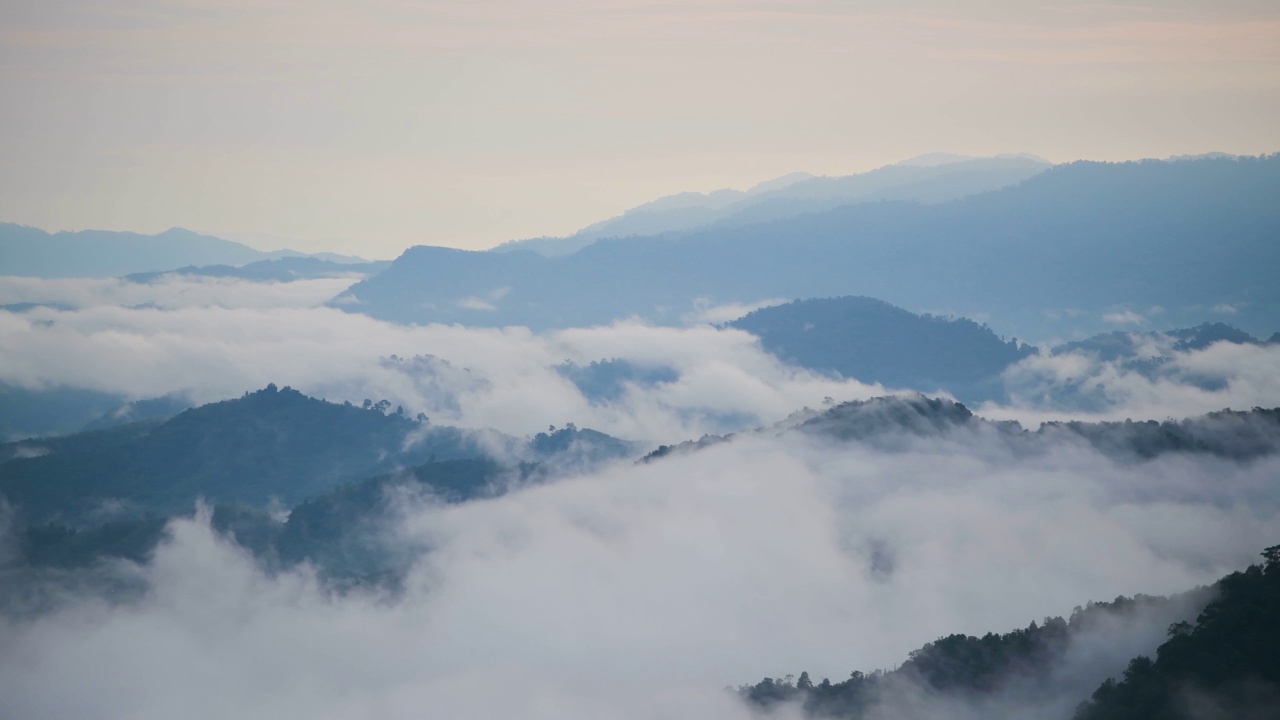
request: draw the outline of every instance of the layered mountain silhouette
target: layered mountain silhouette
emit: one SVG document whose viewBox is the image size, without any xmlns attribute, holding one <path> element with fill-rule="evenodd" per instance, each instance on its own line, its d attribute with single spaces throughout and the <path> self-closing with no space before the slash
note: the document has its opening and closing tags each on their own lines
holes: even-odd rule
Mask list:
<svg viewBox="0 0 1280 720">
<path fill-rule="evenodd" d="M 866 295 L 918 312 L 979 317 L 1019 337 L 1078 336 L 1117 328 L 1113 323 L 1142 323 L 1153 309 L 1165 325 L 1196 324 L 1217 308 L 1230 308 L 1232 322 L 1249 333 L 1274 332 L 1274 319 L 1280 312 L 1280 286 L 1272 278 L 1280 260 L 1280 205 L 1280 155 L 1256 158 L 1110 163 L 1080 162 L 1053 167 L 1015 186 L 946 203 L 885 202 L 857 204 L 766 223 L 663 236 L 601 240 L 567 257 L 549 258 L 530 252 L 474 252 L 432 247 L 412 247 L 382 273 L 354 286 L 334 300 L 334 306 L 398 322 L 454 322 L 485 326 L 520 325 L 542 328 L 594 325 L 634 316 L 656 323 L 682 323 L 697 303 L 751 303 L 770 298 Z"/>
<path fill-rule="evenodd" d="M 163 272 L 177 268 L 190 268 L 221 265 L 237 267 L 264 260 L 309 257 L 307 254 L 289 250 L 263 252 L 240 243 L 179 228 L 173 228 L 154 235 L 136 233 L 95 230 L 49 233 L 37 228 L 9 223 L 0 223 L 0 275 L 48 277 L 115 277 L 135 273 Z M 335 255 L 321 254 L 328 261 Z"/>
<path fill-rule="evenodd" d="M 669 196 L 635 207 L 619 216 L 589 226 L 566 238 L 539 238 L 503 243 L 493 251 L 530 250 L 546 256 L 568 255 L 602 238 L 680 233 L 711 226 L 732 227 L 792 217 L 849 204 L 891 200 L 936 203 L 1002 188 L 1026 179 L 1050 167 L 1049 162 L 1030 156 L 1006 156 L 987 158 L 941 155 L 925 156 L 852 176 L 818 177 L 799 172 L 761 183 L 745 191 L 723 189 L 708 193 L 687 192 Z"/>
</svg>

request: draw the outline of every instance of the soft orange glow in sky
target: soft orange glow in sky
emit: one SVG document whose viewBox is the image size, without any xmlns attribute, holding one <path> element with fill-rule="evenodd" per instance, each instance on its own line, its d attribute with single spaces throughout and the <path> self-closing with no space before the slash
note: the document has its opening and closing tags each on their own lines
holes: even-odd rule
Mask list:
<svg viewBox="0 0 1280 720">
<path fill-rule="evenodd" d="M 790 171 L 845 175 L 931 151 L 983 154 L 1030 151 L 1053 160 L 1155 157 L 1215 150 L 1248 154 L 1280 151 L 1280 4 L 1267 0 L 1177 0 L 1159 3 L 982 1 L 690 0 L 308 0 L 0 0 L 0 219 L 52 229 L 103 228 L 153 232 L 172 226 L 279 237 L 254 244 L 390 257 L 414 243 L 484 248 L 512 238 L 564 234 L 659 195 L 748 185 Z"/>
</svg>

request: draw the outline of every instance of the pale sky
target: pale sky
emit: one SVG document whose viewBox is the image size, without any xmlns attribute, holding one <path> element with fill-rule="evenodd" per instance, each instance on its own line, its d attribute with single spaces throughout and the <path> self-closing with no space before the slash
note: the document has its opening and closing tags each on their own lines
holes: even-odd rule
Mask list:
<svg viewBox="0 0 1280 720">
<path fill-rule="evenodd" d="M 54 230 L 94 228 L 154 232 L 173 226 L 256 237 L 254 245 L 393 257 L 412 243 L 484 248 L 512 238 L 565 234 L 655 197 L 680 191 L 747 186 L 791 171 L 846 175 L 931 151 L 977 154 L 1031 152 L 1059 162 L 1079 158 L 1116 160 L 1218 151 L 1253 155 L 1280 150 L 1280 2 L 1261 0 L 1094 1 L 802 0 L 0 0 L 0 219 Z"/>
</svg>

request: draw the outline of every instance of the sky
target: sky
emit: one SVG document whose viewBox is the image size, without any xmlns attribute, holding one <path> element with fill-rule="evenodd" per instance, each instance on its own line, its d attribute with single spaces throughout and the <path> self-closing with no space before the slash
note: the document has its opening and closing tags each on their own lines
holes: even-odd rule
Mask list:
<svg viewBox="0 0 1280 720">
<path fill-rule="evenodd" d="M 681 191 L 744 187 L 791 171 L 846 175 L 932 151 L 979 154 L 1031 152 L 1054 161 L 1117 160 L 1219 151 L 1255 155 L 1280 149 L 1280 7 L 1269 0 L 1174 0 L 1162 3 L 977 1 L 695 0 L 307 0 L 0 0 L 0 219 L 53 230 L 89 228 L 157 232 L 175 225 L 235 238 L 256 246 L 392 257 L 413 243 L 481 249 L 510 239 L 565 234 L 656 197 Z"/>
</svg>

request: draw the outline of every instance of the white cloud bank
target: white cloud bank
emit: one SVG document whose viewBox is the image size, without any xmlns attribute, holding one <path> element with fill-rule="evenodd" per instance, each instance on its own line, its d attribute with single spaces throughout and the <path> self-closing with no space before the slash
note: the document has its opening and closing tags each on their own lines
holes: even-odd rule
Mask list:
<svg viewBox="0 0 1280 720">
<path fill-rule="evenodd" d="M 149 285 L 112 280 L 52 280 L 0 277 L 0 304 L 26 302 L 62 305 L 0 314 L 0 382 L 32 388 L 63 385 L 119 393 L 133 400 L 180 392 L 200 403 L 230 397 L 272 382 L 336 401 L 385 398 L 415 414 L 423 411 L 437 423 L 493 428 L 521 436 L 569 421 L 633 440 L 658 444 L 771 423 L 804 406 L 818 407 L 827 397 L 842 401 L 885 393 L 883 387 L 825 377 L 783 364 L 762 351 L 751 334 L 704 325 L 676 328 L 630 323 L 536 334 L 522 328 L 486 329 L 451 326 L 400 326 L 320 305 L 351 281 L 339 279 L 272 283 L 170 277 Z M 1157 372 L 1079 354 L 1027 358 L 1005 374 L 1012 403 L 982 405 L 979 413 L 995 419 L 1017 419 L 1031 426 L 1048 419 L 1103 419 L 1184 417 L 1222 409 L 1280 405 L 1280 346 L 1217 344 L 1199 351 L 1174 351 L 1170 343 L 1143 336 L 1136 357 L 1161 361 Z M 584 364 L 616 357 L 643 367 L 668 368 L 677 377 L 643 386 L 625 383 L 616 398 L 591 400 L 553 368 L 566 361 Z M 385 362 L 392 355 L 404 358 L 431 354 L 434 362 Z M 501 288 L 486 297 L 501 300 Z"/>
<path fill-rule="evenodd" d="M 400 718 L 746 717 L 724 686 L 807 669 L 816 679 L 896 664 L 911 650 L 946 633 L 1003 631 L 1120 594 L 1178 592 L 1243 566 L 1280 536 L 1280 458 L 1237 464 L 1217 459 L 1168 456 L 1142 464 L 1116 462 L 1066 442 L 1046 454 L 1019 456 L 977 434 L 888 453 L 764 433 L 647 465 L 625 465 L 465 506 L 404 507 L 402 532 L 434 549 L 413 569 L 402 595 L 332 594 L 304 571 L 270 577 L 199 518 L 173 524 L 173 536 L 137 574 L 151 588 L 139 601 L 117 605 L 75 598 L 42 617 L 0 620 L 0 716 L 60 718 Z M 199 400 L 230 396 L 273 382 L 339 400 L 383 397 L 446 421 L 526 433 L 567 421 L 648 442 L 680 440 L 732 423 L 767 424 L 804 405 L 881 394 L 881 388 L 825 378 L 782 365 L 741 331 L 622 324 L 537 335 L 520 328 L 404 327 L 317 306 L 321 286 L 244 286 L 231 282 L 160 285 L 142 300 L 113 284 L 3 283 L 0 289 L 11 302 L 61 302 L 77 309 L 0 313 L 0 381 L 31 386 L 66 384 L 147 397 L 185 389 Z M 1036 358 L 1019 367 L 1028 385 L 1094 378 L 1119 406 L 1169 415 L 1280 402 L 1276 348 L 1217 345 L 1179 356 L 1153 378 L 1081 357 Z M 616 401 L 591 403 L 552 367 L 613 357 L 677 370 L 676 380 L 625 388 Z M 1153 647 L 1165 625 L 1156 623 L 1119 650 L 1086 666 L 1093 677 L 1121 667 L 1136 646 Z M 392 356 L 433 355 L 437 362 L 386 361 Z M 1180 380 L 1216 376 L 1208 391 Z"/>
<path fill-rule="evenodd" d="M 850 670 L 892 666 L 919 645 L 951 632 L 1005 631 L 1096 598 L 1186 590 L 1244 565 L 1280 534 L 1279 458 L 1241 465 L 1220 460 L 1171 457 L 1140 465 L 1119 463 L 1067 444 L 1045 455 L 1018 458 L 980 434 L 887 453 L 790 437 L 751 437 L 647 465 L 630 465 L 461 506 L 404 508 L 404 532 L 435 547 L 412 571 L 402 595 L 331 594 L 304 572 L 269 577 L 198 518 L 175 523 L 172 538 L 140 572 L 152 589 L 138 602 L 112 606 L 96 600 L 73 601 L 38 619 L 0 621 L 0 715 L 7 717 L 186 718 L 410 718 L 680 718 L 748 716 L 723 686 L 803 670 L 840 681 Z M 1168 619 L 1125 640 L 1124 648 L 1090 654 L 1090 683 L 1122 667 L 1135 646 L 1150 651 Z"/>
<path fill-rule="evenodd" d="M 804 405 L 817 406 L 827 396 L 843 400 L 883 394 L 883 388 L 827 378 L 784 365 L 762 351 L 749 333 L 708 327 L 662 328 L 633 323 L 536 335 L 524 328 L 474 329 L 457 326 L 400 326 L 315 305 L 340 280 L 282 284 L 183 282 L 121 288 L 115 281 L 35 281 L 15 283 L 0 280 L 0 296 L 16 301 L 72 304 L 76 309 L 39 308 L 18 313 L 0 312 L 0 382 L 32 388 L 65 385 L 119 393 L 134 399 L 184 392 L 198 403 L 232 397 L 272 382 L 336 401 L 386 398 L 414 413 L 425 412 L 435 422 L 494 428 L 521 436 L 569 421 L 637 441 L 667 442 L 776 421 Z M 679 379 L 642 390 L 633 387 L 612 401 L 592 403 L 553 367 L 567 360 L 583 364 L 612 357 L 675 370 Z M 383 362 L 391 356 L 432 355 L 449 365 Z M 122 307 L 124 302 L 139 301 L 147 307 Z"/>
<path fill-rule="evenodd" d="M 1227 408 L 1245 410 L 1257 407 L 1280 407 L 1280 344 L 1253 345 L 1218 342 L 1200 350 L 1174 351 L 1172 339 L 1139 336 L 1134 361 L 1104 361 L 1086 352 L 1029 357 L 1006 370 L 1004 378 L 1012 396 L 1010 406 L 982 405 L 978 412 L 991 419 L 1016 419 L 1032 426 L 1047 419 L 1111 420 L 1184 418 Z"/>
</svg>

